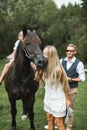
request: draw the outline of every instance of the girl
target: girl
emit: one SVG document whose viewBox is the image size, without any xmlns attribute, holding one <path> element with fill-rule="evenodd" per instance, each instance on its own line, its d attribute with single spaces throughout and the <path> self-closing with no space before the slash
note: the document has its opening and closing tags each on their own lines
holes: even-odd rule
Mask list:
<svg viewBox="0 0 87 130">
<path fill-rule="evenodd" d="M 13 55 L 11 60 L 10 61 L 10 62 L 5 65 L 0 77 L 0 86 L 5 76 L 9 69 L 11 65 L 14 60 L 14 59 L 16 52 L 18 46 L 21 40 L 22 42 L 23 38 L 23 32 L 21 30 L 18 34 L 18 39 L 15 43 L 15 47 L 14 45 L 12 56 Z"/>
<path fill-rule="evenodd" d="M 45 88 L 44 105 L 44 109 L 46 112 L 48 124 L 48 128 L 49 130 L 53 130 L 55 125 L 58 127 L 58 130 L 65 130 L 65 128 L 63 118 L 65 117 L 66 113 L 66 107 L 69 106 L 70 106 L 70 101 L 68 93 L 68 82 L 66 74 L 61 64 L 60 63 L 59 57 L 58 56 L 57 51 L 55 47 L 50 45 L 51 46 L 46 46 L 43 51 L 43 55 L 47 58 L 48 62 L 48 64 L 47 68 L 43 73 L 43 77 L 45 84 Z"/>
</svg>

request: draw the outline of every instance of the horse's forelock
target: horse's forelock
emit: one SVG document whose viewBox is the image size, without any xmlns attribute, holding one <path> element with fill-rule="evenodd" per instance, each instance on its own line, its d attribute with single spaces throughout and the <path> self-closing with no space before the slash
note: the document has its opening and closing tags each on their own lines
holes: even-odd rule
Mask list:
<svg viewBox="0 0 87 130">
<path fill-rule="evenodd" d="M 35 44 L 36 43 L 41 44 L 41 41 L 38 35 L 32 31 L 32 32 L 29 30 L 27 30 L 27 34 L 24 38 L 24 39 L 23 43 L 26 44 L 26 43 Z"/>
</svg>

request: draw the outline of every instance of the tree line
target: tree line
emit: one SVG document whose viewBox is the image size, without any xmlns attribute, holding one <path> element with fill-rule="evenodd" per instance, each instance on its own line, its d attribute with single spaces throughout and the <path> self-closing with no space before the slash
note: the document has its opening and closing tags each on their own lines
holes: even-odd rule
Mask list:
<svg viewBox="0 0 87 130">
<path fill-rule="evenodd" d="M 40 37 L 42 42 L 42 50 L 46 45 L 50 44 L 54 45 L 57 48 L 58 52 L 60 58 L 65 56 L 65 49 L 68 43 L 73 43 L 77 45 L 77 55 L 86 65 L 87 63 L 87 54 L 86 56 L 87 50 L 87 0 L 82 0 L 83 3 L 80 5 L 76 5 L 78 4 L 72 5 L 70 2 L 69 5 L 67 7 L 63 5 L 60 9 L 57 7 L 53 0 L 25 0 L 0 0 L 0 59 L 3 58 L 12 52 L 12 49 L 17 38 L 17 35 L 20 30 L 22 30 L 22 29 L 25 24 L 27 28 L 31 30 L 35 29 L 37 33 Z"/>
</svg>

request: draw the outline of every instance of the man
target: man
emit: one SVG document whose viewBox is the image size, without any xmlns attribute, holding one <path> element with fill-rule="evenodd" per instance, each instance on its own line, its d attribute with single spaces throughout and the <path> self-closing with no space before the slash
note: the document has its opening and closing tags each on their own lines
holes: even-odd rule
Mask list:
<svg viewBox="0 0 87 130">
<path fill-rule="evenodd" d="M 85 75 L 84 66 L 82 62 L 78 59 L 75 57 L 76 51 L 76 45 L 72 44 L 70 44 L 67 46 L 66 53 L 66 57 L 60 60 L 60 61 L 64 68 L 66 72 L 68 78 L 70 89 L 69 91 L 71 103 L 71 108 L 74 109 L 74 105 L 78 91 L 78 82 L 86 81 L 85 80 Z M 70 130 L 72 129 L 73 121 L 74 116 L 70 117 L 66 125 L 66 130 Z"/>
</svg>

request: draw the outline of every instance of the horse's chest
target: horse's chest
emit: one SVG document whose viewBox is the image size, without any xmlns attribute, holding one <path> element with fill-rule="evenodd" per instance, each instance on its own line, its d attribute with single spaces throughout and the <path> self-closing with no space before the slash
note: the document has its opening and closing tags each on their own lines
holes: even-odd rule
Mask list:
<svg viewBox="0 0 87 130">
<path fill-rule="evenodd" d="M 26 98 L 30 96 L 31 95 L 35 94 L 36 90 L 37 92 L 38 86 L 37 84 L 36 86 L 28 87 L 30 86 L 25 87 L 21 86 L 22 87 L 16 87 L 12 90 L 14 91 L 11 91 L 11 94 L 14 98 L 19 99 Z"/>
<path fill-rule="evenodd" d="M 29 96 L 30 94 L 31 96 L 31 92 L 30 89 L 26 88 L 25 90 L 23 87 L 18 87 L 20 88 L 16 88 L 10 93 L 14 98 L 19 99 L 25 98 Z"/>
</svg>

